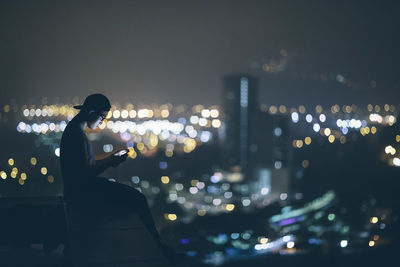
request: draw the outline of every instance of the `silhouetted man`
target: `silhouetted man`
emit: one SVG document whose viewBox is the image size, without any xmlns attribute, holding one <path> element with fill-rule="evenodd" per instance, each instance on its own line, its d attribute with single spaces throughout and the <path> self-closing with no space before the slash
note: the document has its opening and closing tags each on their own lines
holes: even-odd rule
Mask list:
<svg viewBox="0 0 400 267">
<path fill-rule="evenodd" d="M 109 100 L 103 94 L 93 94 L 86 98 L 83 105 L 73 107 L 81 111 L 68 123 L 65 129 L 61 140 L 60 149 L 60 162 L 64 185 L 64 198 L 67 203 L 84 203 L 92 205 L 96 205 L 115 204 L 119 206 L 125 206 L 138 213 L 154 239 L 159 246 L 166 257 L 173 262 L 180 261 L 181 255 L 176 254 L 170 249 L 165 244 L 161 239 L 153 221 L 146 198 L 142 193 L 135 189 L 126 185 L 109 181 L 105 178 L 97 176 L 110 166 L 115 167 L 126 160 L 127 156 L 127 149 L 119 149 L 96 158 L 91 145 L 84 128 L 96 129 L 106 117 L 111 107 Z"/>
</svg>

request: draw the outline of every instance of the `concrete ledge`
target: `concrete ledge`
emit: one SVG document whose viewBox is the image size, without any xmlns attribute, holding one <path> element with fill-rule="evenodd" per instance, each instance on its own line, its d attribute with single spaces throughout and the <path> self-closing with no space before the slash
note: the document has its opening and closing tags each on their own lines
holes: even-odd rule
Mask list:
<svg viewBox="0 0 400 267">
<path fill-rule="evenodd" d="M 74 266 L 118 266 L 122 267 L 127 266 L 169 266 L 139 216 L 135 213 L 118 208 L 108 207 L 102 207 L 94 209 L 65 205 L 65 210 L 71 257 Z"/>
</svg>

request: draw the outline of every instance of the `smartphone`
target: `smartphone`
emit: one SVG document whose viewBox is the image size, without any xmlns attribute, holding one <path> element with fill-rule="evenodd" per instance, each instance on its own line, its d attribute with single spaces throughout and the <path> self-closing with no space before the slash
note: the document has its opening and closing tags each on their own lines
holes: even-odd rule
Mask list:
<svg viewBox="0 0 400 267">
<path fill-rule="evenodd" d="M 127 153 L 129 151 L 125 149 L 126 150 L 122 150 L 112 155 L 118 156 L 121 156 Z"/>
</svg>

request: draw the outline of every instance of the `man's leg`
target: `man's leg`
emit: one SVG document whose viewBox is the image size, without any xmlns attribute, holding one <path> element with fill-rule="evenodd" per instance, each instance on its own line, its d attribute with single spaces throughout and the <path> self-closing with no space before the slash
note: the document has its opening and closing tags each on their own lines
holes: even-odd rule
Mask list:
<svg viewBox="0 0 400 267">
<path fill-rule="evenodd" d="M 148 230 L 155 241 L 159 246 L 164 247 L 165 245 L 162 240 L 156 228 L 155 223 L 153 218 L 146 198 L 142 193 L 135 189 L 129 186 L 115 182 L 111 182 L 101 177 L 96 177 L 96 179 L 91 182 L 91 186 L 90 190 L 93 194 L 98 195 L 102 198 L 101 202 L 105 201 L 109 204 L 115 205 L 119 207 L 126 207 L 127 209 L 137 213 L 140 217 Z"/>
<path fill-rule="evenodd" d="M 152 236 L 157 243 L 158 245 L 163 246 L 165 245 L 162 241 L 158 231 L 156 228 L 156 226 L 152 215 L 146 198 L 142 193 L 137 190 L 133 188 L 129 188 L 131 189 L 129 193 L 130 197 L 129 196 L 130 201 L 134 207 L 134 211 L 136 211 L 139 215 L 149 231 Z"/>
<path fill-rule="evenodd" d="M 157 230 L 145 196 L 137 190 L 129 186 L 115 182 L 111 182 L 103 178 L 99 177 L 92 182 L 90 188 L 91 194 L 96 196 L 102 202 L 106 204 L 111 204 L 117 206 L 122 206 L 134 212 L 138 213 L 149 232 L 156 243 L 160 248 L 165 257 L 172 263 L 179 263 L 186 259 L 183 253 L 176 253 L 163 242 Z"/>
</svg>

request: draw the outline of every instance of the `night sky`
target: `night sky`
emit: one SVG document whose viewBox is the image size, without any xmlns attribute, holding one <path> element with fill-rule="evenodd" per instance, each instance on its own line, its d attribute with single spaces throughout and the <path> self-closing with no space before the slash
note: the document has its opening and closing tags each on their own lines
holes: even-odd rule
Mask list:
<svg viewBox="0 0 400 267">
<path fill-rule="evenodd" d="M 85 1 L 0 1 L 0 75 L 1 103 L 5 103 L 12 97 L 22 103 L 32 98 L 33 103 L 39 104 L 43 96 L 64 98 L 76 96 L 83 97 L 97 91 L 103 92 L 115 102 L 154 103 L 221 104 L 222 76 L 237 73 L 246 73 L 260 78 L 260 103 L 297 105 L 334 104 L 398 103 L 400 92 L 399 64 L 400 60 L 400 4 L 395 1 Z M 280 61 L 284 56 L 284 62 L 278 71 L 268 73 L 262 69 L 263 64 Z"/>
</svg>

